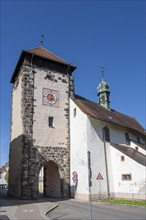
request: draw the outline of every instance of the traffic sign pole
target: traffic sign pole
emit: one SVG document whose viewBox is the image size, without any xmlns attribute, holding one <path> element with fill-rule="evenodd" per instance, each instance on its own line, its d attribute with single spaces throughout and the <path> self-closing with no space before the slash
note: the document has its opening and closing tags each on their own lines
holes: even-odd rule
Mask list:
<svg viewBox="0 0 146 220">
<path fill-rule="evenodd" d="M 103 180 L 103 175 L 102 177 L 101 173 L 97 173 L 99 174 L 97 175 L 96 180 L 98 180 L 99 184 L 99 201 L 101 197 L 101 180 Z"/>
<path fill-rule="evenodd" d="M 99 201 L 101 198 L 101 182 L 99 180 Z"/>
<path fill-rule="evenodd" d="M 90 220 L 92 220 L 92 211 L 91 196 L 91 188 L 92 184 L 91 179 L 91 164 L 90 151 L 87 151 L 87 155 L 88 167 L 88 182 L 89 196 L 89 210 Z"/>
</svg>

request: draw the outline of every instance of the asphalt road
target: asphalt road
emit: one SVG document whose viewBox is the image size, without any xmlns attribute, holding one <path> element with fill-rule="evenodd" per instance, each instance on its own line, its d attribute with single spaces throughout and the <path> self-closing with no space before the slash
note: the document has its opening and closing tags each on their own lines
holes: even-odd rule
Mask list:
<svg viewBox="0 0 146 220">
<path fill-rule="evenodd" d="M 58 200 L 47 198 L 41 198 L 37 200 L 22 200 L 15 198 L 7 196 L 7 190 L 0 190 L 0 220 L 41 220 L 45 219 L 52 220 L 90 220 L 89 205 L 88 203 L 70 199 L 68 200 Z M 92 220 L 146 220 L 146 207 L 135 206 L 123 205 L 116 205 L 104 203 L 100 203 L 94 202 L 92 205 L 92 216 L 93 216 Z M 57 209 L 55 207 L 58 205 Z M 48 215 L 46 216 L 47 211 Z"/>
<path fill-rule="evenodd" d="M 117 205 L 101 203 L 94 203 L 96 202 L 92 203 L 92 220 L 145 220 L 146 218 L 146 207 L 135 206 L 125 205 Z M 58 207 L 53 210 L 49 213 L 48 212 L 48 217 L 52 220 L 90 220 L 89 204 L 84 202 L 81 202 L 73 200 L 68 200 L 64 201 L 55 201 L 58 205 Z"/>
<path fill-rule="evenodd" d="M 1 190 L 0 188 L 0 220 L 50 220 L 46 215 L 47 212 L 55 208 L 57 204 L 53 202 L 54 203 L 50 202 L 49 198 L 47 198 L 41 197 L 40 199 L 36 200 L 24 200 L 13 197 L 7 196 L 7 190 Z"/>
</svg>

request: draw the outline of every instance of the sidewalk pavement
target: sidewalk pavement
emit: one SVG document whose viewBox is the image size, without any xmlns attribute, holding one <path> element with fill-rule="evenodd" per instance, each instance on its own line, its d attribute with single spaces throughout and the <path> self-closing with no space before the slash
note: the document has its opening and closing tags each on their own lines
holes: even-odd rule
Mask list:
<svg viewBox="0 0 146 220">
<path fill-rule="evenodd" d="M 24 200 L 7 196 L 7 195 L 6 191 L 2 190 L 1 189 L 0 195 L 1 193 L 0 204 L 0 220 L 49 220 L 49 217 L 46 216 L 47 213 L 52 210 L 58 206 L 56 203 L 52 202 L 49 201 L 49 198 L 42 198 L 35 200 Z"/>
</svg>

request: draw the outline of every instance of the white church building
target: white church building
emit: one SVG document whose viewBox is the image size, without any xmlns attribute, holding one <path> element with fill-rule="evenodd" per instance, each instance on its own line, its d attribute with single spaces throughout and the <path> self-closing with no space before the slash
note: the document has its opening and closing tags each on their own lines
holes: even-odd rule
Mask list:
<svg viewBox="0 0 146 220">
<path fill-rule="evenodd" d="M 72 185 L 76 185 L 71 189 L 75 190 L 75 198 L 84 199 L 88 199 L 89 186 L 88 179 L 89 176 L 88 171 L 88 161 L 87 152 L 90 151 L 91 175 L 91 199 L 100 199 L 109 197 L 114 198 L 114 197 L 136 199 L 146 199 L 146 168 L 145 170 L 146 163 L 145 148 L 146 150 L 144 131 L 143 129 L 134 118 L 128 116 L 102 106 L 78 96 L 74 96 L 76 97 L 70 101 L 71 110 L 70 114 L 71 122 L 71 177 Z M 74 181 L 74 170 L 78 175 L 77 181 Z"/>
<path fill-rule="evenodd" d="M 98 87 L 98 92 L 99 102 L 96 103 L 74 93 L 74 78 L 72 74 L 76 67 L 63 60 L 42 47 L 29 50 L 23 50 L 21 54 L 11 79 L 11 83 L 13 83 L 12 94 L 11 138 L 9 164 L 9 185 L 8 194 L 14 196 L 21 198 L 38 198 L 40 192 L 49 197 L 55 197 L 72 198 L 88 200 L 90 190 L 92 199 L 115 198 L 146 199 L 146 131 L 138 122 L 135 118 L 126 115 L 110 108 L 110 91 L 109 84 L 105 82 L 102 74 L 102 81 Z"/>
</svg>

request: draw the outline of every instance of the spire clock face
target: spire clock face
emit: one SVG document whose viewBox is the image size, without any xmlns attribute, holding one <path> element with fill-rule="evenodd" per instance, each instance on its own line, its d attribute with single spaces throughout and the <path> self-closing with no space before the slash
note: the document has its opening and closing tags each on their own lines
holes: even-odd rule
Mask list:
<svg viewBox="0 0 146 220">
<path fill-rule="evenodd" d="M 58 91 L 49 89 L 43 88 L 43 104 L 46 105 L 52 106 L 55 107 L 59 107 L 59 92 Z"/>
<path fill-rule="evenodd" d="M 55 104 L 57 100 L 56 95 L 52 92 L 47 92 L 45 95 L 47 99 L 47 102 L 50 104 Z"/>
</svg>

